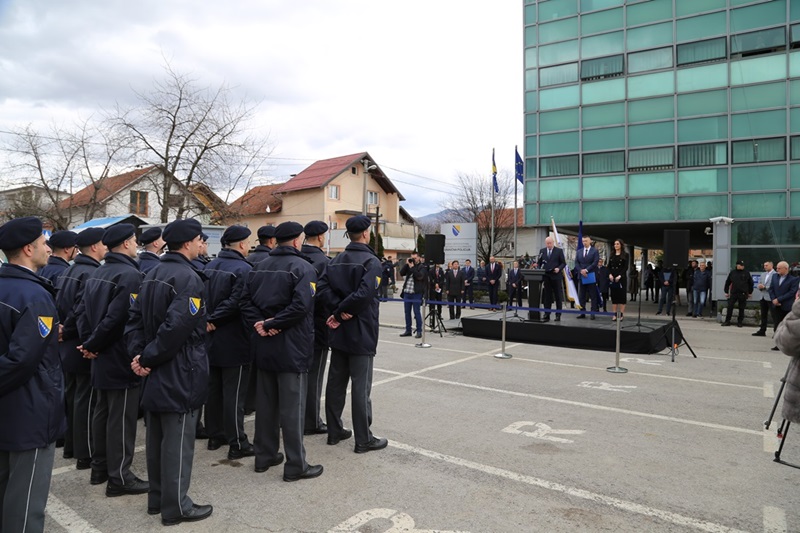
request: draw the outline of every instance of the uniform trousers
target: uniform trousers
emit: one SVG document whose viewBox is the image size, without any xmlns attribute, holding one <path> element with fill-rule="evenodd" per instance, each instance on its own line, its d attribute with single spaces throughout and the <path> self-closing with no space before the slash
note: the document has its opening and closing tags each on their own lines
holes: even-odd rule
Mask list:
<svg viewBox="0 0 800 533">
<path fill-rule="evenodd" d="M 549 309 L 555 299 L 556 307 L 558 311 L 562 310 L 563 302 L 563 298 L 562 294 L 563 290 L 563 280 L 559 277 L 554 279 L 549 275 L 545 275 L 542 285 L 543 291 L 543 307 Z M 544 317 L 549 318 L 550 313 L 546 313 Z M 556 317 L 560 317 L 561 313 L 556 313 Z"/>
<path fill-rule="evenodd" d="M 206 431 L 210 439 L 215 439 L 219 442 L 227 442 L 232 449 L 240 449 L 249 441 L 244 429 L 245 400 L 251 365 L 247 365 L 229 367 L 209 366 L 209 393 L 205 408 L 205 415 Z"/>
<path fill-rule="evenodd" d="M 0 451 L 0 531 L 34 533 L 44 531 L 45 511 L 50 485 L 55 453 L 55 443 L 51 443 L 48 447 L 22 451 Z"/>
<path fill-rule="evenodd" d="M 71 455 L 77 459 L 89 459 L 92 454 L 92 440 L 91 425 L 96 397 L 91 386 L 91 375 L 65 372 L 65 397 L 68 429 L 65 435 L 64 452 L 67 456 Z"/>
<path fill-rule="evenodd" d="M 133 482 L 136 476 L 130 472 L 135 446 L 140 387 L 136 387 L 125 389 L 94 390 L 97 400 L 92 427 L 93 449 L 91 466 L 93 471 L 107 472 L 111 482 L 120 485 Z"/>
<path fill-rule="evenodd" d="M 305 430 L 310 430 L 320 428 L 323 423 L 320 413 L 321 409 L 321 400 L 323 381 L 328 353 L 328 346 L 322 347 L 315 345 L 313 358 L 309 368 L 305 412 L 305 419 L 304 426 Z"/>
<path fill-rule="evenodd" d="M 351 404 L 353 429 L 356 444 L 367 444 L 371 441 L 373 436 L 370 428 L 372 421 L 372 406 L 370 397 L 372 384 L 374 356 L 366 355 L 353 355 L 332 348 L 326 391 L 326 416 L 329 435 L 338 437 L 344 429 L 341 417 L 345 406 L 348 381 L 352 381 L 351 394 Z"/>
<path fill-rule="evenodd" d="M 308 468 L 303 441 L 303 429 L 308 373 L 285 373 L 269 372 L 258 368 L 257 375 L 256 416 L 254 442 L 256 467 L 268 465 L 272 460 L 276 459 L 280 445 L 280 438 L 282 430 L 285 459 L 284 476 L 298 476 Z"/>
<path fill-rule="evenodd" d="M 193 502 L 187 494 L 191 479 L 195 442 L 197 408 L 187 413 L 146 412 L 147 425 L 146 446 L 147 465 L 149 486 L 148 501 L 148 508 L 160 509 L 162 519 L 174 519 L 182 516 L 192 508 Z"/>
<path fill-rule="evenodd" d="M 730 293 L 728 301 L 728 305 L 725 322 L 730 323 L 732 316 L 734 304 L 738 304 L 738 324 L 742 324 L 744 319 L 744 312 L 746 305 L 748 295 L 745 293 Z"/>
</svg>

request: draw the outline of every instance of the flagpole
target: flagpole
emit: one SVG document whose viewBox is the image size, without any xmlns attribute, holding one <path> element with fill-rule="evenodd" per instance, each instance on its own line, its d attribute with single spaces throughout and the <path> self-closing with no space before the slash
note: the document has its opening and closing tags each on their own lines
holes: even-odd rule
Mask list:
<svg viewBox="0 0 800 533">
<path fill-rule="evenodd" d="M 517 249 L 517 207 L 518 185 L 518 178 L 516 174 L 517 170 L 516 167 L 516 158 L 515 160 L 515 177 L 514 181 L 515 185 L 514 198 L 513 225 L 513 257 L 515 260 L 519 258 L 519 255 Z M 515 156 L 517 153 L 517 147 L 515 144 Z"/>
<path fill-rule="evenodd" d="M 490 247 L 490 256 L 494 256 L 494 250 L 495 228 L 495 192 L 494 185 L 492 185 L 492 191 L 491 214 L 491 224 Z"/>
</svg>

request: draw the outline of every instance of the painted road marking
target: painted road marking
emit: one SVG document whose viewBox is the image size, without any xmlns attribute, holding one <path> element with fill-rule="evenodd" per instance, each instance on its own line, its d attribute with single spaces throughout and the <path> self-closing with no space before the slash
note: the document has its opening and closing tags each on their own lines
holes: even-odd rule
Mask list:
<svg viewBox="0 0 800 533">
<path fill-rule="evenodd" d="M 777 437 L 776 430 L 772 429 L 769 430 L 765 429 L 763 431 L 764 441 L 763 443 L 764 451 L 773 454 L 777 451 L 781 440 Z"/>
<path fill-rule="evenodd" d="M 774 386 L 772 382 L 765 382 L 763 387 L 764 397 L 769 398 L 773 398 L 775 397 Z"/>
<path fill-rule="evenodd" d="M 549 425 L 542 423 L 537 423 L 525 421 L 521 421 L 513 423 L 502 430 L 503 432 L 522 435 L 528 437 L 562 443 L 574 443 L 573 440 L 552 436 L 555 435 L 577 435 L 584 434 L 585 430 L 560 430 L 551 428 Z M 522 431 L 521 428 L 533 425 L 537 429 L 534 431 Z"/>
<path fill-rule="evenodd" d="M 596 382 L 584 381 L 577 385 L 577 386 L 585 388 L 589 388 L 608 391 L 615 392 L 629 393 L 632 391 L 627 389 L 635 389 L 638 387 L 631 385 L 614 385 L 609 383 L 603 382 Z"/>
<path fill-rule="evenodd" d="M 96 528 L 92 524 L 82 518 L 74 511 L 51 493 L 46 506 L 46 513 L 56 522 L 68 532 L 91 533 L 102 533 Z"/>
<path fill-rule="evenodd" d="M 379 519 L 392 521 L 392 525 L 389 529 L 383 530 L 383 533 L 468 533 L 466 532 L 451 532 L 440 530 L 424 530 L 416 529 L 415 521 L 412 517 L 404 513 L 390 509 L 377 508 L 364 511 L 357 514 L 328 531 L 328 533 L 357 533 L 372 520 Z M 369 531 L 378 531 L 370 527 Z"/>
<path fill-rule="evenodd" d="M 630 357 L 626 358 L 621 358 L 620 361 L 625 362 L 640 363 L 640 364 L 657 366 L 661 366 L 662 362 L 659 360 L 650 360 L 639 358 Z"/>
<path fill-rule="evenodd" d="M 785 511 L 780 508 L 769 506 L 765 506 L 763 512 L 763 517 L 764 533 L 787 533 L 788 528 Z"/>
</svg>

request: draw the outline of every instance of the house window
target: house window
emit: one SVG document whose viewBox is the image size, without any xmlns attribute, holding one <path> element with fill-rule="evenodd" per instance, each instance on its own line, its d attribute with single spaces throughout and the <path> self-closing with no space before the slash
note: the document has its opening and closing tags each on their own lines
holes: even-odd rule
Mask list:
<svg viewBox="0 0 800 533">
<path fill-rule="evenodd" d="M 131 214 L 148 216 L 148 193 L 141 191 L 130 191 L 130 204 L 129 211 Z"/>
<path fill-rule="evenodd" d="M 374 191 L 368 191 L 367 194 L 367 200 L 368 205 L 377 205 L 379 202 L 378 193 Z"/>
<path fill-rule="evenodd" d="M 338 222 L 334 221 L 332 222 L 331 223 L 331 230 L 335 230 L 338 229 Z"/>
<path fill-rule="evenodd" d="M 339 198 L 340 190 L 339 185 L 331 185 L 328 187 L 329 191 L 329 199 L 338 200 Z"/>
</svg>

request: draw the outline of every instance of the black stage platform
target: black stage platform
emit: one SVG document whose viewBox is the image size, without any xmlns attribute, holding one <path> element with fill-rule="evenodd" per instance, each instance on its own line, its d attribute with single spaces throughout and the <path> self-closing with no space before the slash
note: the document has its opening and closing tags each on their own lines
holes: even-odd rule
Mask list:
<svg viewBox="0 0 800 533">
<path fill-rule="evenodd" d="M 585 319 L 577 319 L 577 314 L 563 313 L 560 322 L 554 322 L 555 315 L 551 314 L 551 321 L 545 323 L 521 320 L 509 314 L 507 318 L 506 331 L 506 340 L 510 342 L 522 342 L 535 344 L 607 351 L 616 352 L 616 323 L 608 316 L 598 315 L 595 320 Z M 641 320 L 641 326 L 636 326 L 636 317 L 625 317 L 621 324 L 620 351 L 625 353 L 648 354 L 658 352 L 666 348 L 671 340 L 664 337 L 670 322 Z M 461 318 L 464 336 L 494 339 L 501 339 L 502 312 L 497 312 Z M 682 338 L 678 329 L 675 342 L 680 343 Z"/>
</svg>

